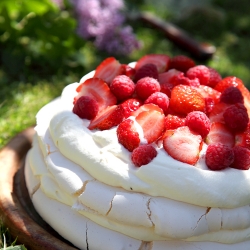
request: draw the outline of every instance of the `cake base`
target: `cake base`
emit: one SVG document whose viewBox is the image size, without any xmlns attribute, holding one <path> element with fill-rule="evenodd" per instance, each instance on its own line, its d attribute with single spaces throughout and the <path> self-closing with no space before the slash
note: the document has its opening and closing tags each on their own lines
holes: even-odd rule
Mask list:
<svg viewBox="0 0 250 250">
<path fill-rule="evenodd" d="M 34 128 L 28 128 L 13 138 L 5 147 L 1 149 L 0 154 L 0 214 L 5 226 L 7 227 L 14 240 L 17 236 L 17 242 L 24 245 L 27 249 L 38 250 L 48 249 L 55 250 L 73 250 L 77 249 L 55 232 L 38 214 L 35 210 L 30 199 L 25 183 L 24 174 L 24 163 L 26 155 L 31 146 L 34 133 Z"/>
</svg>

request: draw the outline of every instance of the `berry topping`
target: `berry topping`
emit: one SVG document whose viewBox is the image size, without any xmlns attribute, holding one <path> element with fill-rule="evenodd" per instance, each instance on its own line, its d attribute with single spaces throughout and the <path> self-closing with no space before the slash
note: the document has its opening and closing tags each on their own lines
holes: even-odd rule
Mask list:
<svg viewBox="0 0 250 250">
<path fill-rule="evenodd" d="M 244 132 L 238 133 L 235 135 L 235 145 L 245 147 L 249 149 L 250 149 L 250 124 L 249 122 L 247 128 Z"/>
<path fill-rule="evenodd" d="M 131 155 L 132 162 L 133 162 L 135 166 L 139 167 L 143 165 L 145 165 L 149 163 L 157 156 L 157 152 L 155 148 L 151 145 L 140 145 L 140 146 L 134 149 Z"/>
<path fill-rule="evenodd" d="M 200 111 L 204 112 L 205 110 L 205 100 L 197 90 L 193 87 L 185 85 L 178 85 L 173 88 L 173 89 L 171 93 L 170 104 L 171 109 L 177 113 L 184 114 L 184 115 L 190 113 L 188 112 L 196 111 Z"/>
<path fill-rule="evenodd" d="M 128 99 L 122 103 L 120 104 L 124 111 L 124 117 L 127 118 L 131 115 L 132 112 L 137 110 L 142 104 L 142 103 L 139 99 L 133 98 L 129 98 L 131 99 Z"/>
<path fill-rule="evenodd" d="M 170 59 L 170 66 L 171 70 L 172 68 L 176 69 L 185 73 L 188 69 L 194 67 L 196 65 L 194 61 L 190 58 L 186 56 L 182 55 L 177 55 Z"/>
<path fill-rule="evenodd" d="M 124 113 L 123 108 L 119 105 L 112 105 L 114 106 L 110 106 L 98 113 L 96 117 L 91 121 L 88 128 L 91 130 L 96 129 L 103 130 L 107 130 L 121 123 L 124 117 Z"/>
<path fill-rule="evenodd" d="M 130 119 L 126 119 L 119 124 L 117 128 L 117 136 L 119 143 L 123 145 L 125 148 L 131 152 L 136 148 L 139 146 L 140 142 L 139 134 L 136 129 L 136 126 L 134 125 L 134 121 Z"/>
<path fill-rule="evenodd" d="M 199 153 L 201 149 L 202 143 L 202 139 L 200 135 L 197 135 L 193 134 L 187 126 L 182 126 L 184 127 L 180 127 L 175 130 L 167 130 L 163 137 L 163 146 L 165 150 L 170 156 L 179 161 L 193 165 L 198 161 L 199 157 Z"/>
<path fill-rule="evenodd" d="M 244 105 L 240 103 L 236 103 L 238 104 L 233 105 L 226 109 L 223 115 L 226 124 L 232 131 L 237 132 L 241 132 L 245 130 L 247 128 L 249 120 L 248 114 L 246 109 Z"/>
<path fill-rule="evenodd" d="M 193 79 L 198 78 L 200 82 L 201 85 L 207 85 L 208 81 L 209 83 L 210 73 L 209 68 L 203 65 L 198 65 L 191 68 L 186 72 L 186 76 L 191 79 Z"/>
<path fill-rule="evenodd" d="M 210 122 L 219 122 L 224 123 L 224 119 L 223 115 L 226 109 L 232 105 L 220 102 L 215 105 L 214 106 L 212 110 L 209 115 Z"/>
<path fill-rule="evenodd" d="M 211 144 L 220 143 L 232 148 L 234 146 L 235 140 L 234 134 L 231 132 L 225 124 L 218 122 L 212 122 L 211 125 L 210 131 L 207 136 L 205 141 L 207 144 Z"/>
<path fill-rule="evenodd" d="M 210 98 L 208 99 L 212 99 L 214 104 L 218 103 L 220 100 L 221 92 L 218 91 L 208 86 L 204 85 L 200 85 L 196 88 L 197 90 L 205 99 Z"/>
<path fill-rule="evenodd" d="M 96 78 L 90 78 L 81 84 L 81 90 L 76 98 L 75 102 L 80 96 L 89 96 L 94 99 L 98 102 L 99 108 L 100 111 L 104 109 L 109 106 L 115 105 L 117 103 L 117 99 L 116 98 L 112 93 L 109 87 L 102 79 Z"/>
<path fill-rule="evenodd" d="M 156 92 L 152 94 L 145 100 L 145 102 L 143 103 L 147 104 L 151 103 L 157 105 L 162 109 L 164 113 L 168 113 L 167 112 L 169 105 L 169 99 L 167 95 L 161 92 Z"/>
<path fill-rule="evenodd" d="M 118 75 L 120 76 L 116 76 L 112 81 L 110 85 L 110 89 L 111 91 L 116 97 L 118 101 L 122 101 L 127 99 L 131 97 L 134 92 L 135 86 L 134 82 L 127 76 L 125 75 Z"/>
<path fill-rule="evenodd" d="M 232 104 L 239 103 L 243 103 L 244 101 L 242 94 L 239 89 L 233 86 L 226 88 L 222 93 L 220 99 L 220 101 L 225 103 Z"/>
<path fill-rule="evenodd" d="M 161 90 L 159 90 L 163 93 L 165 93 L 170 99 L 172 90 L 173 89 L 175 85 L 169 82 L 165 82 L 165 83 L 160 84 Z"/>
<path fill-rule="evenodd" d="M 208 135 L 211 126 L 210 121 L 206 114 L 202 112 L 198 111 L 192 111 L 194 112 L 190 112 L 186 117 L 185 121 L 185 125 L 189 127 L 193 132 L 199 134 L 204 138 Z"/>
<path fill-rule="evenodd" d="M 99 78 L 103 80 L 108 84 L 112 83 L 111 82 L 115 77 L 116 76 L 122 74 L 123 70 L 123 68 L 119 61 L 117 60 L 113 57 L 109 57 L 100 63 L 97 67 L 95 71 L 94 77 Z"/>
<path fill-rule="evenodd" d="M 233 149 L 234 155 L 234 160 L 230 167 L 242 170 L 248 170 L 250 167 L 250 150 L 244 147 L 239 146 L 235 146 Z"/>
<path fill-rule="evenodd" d="M 73 108 L 73 113 L 74 113 L 80 117 L 80 118 L 85 119 L 91 120 L 91 119 L 95 118 L 99 110 L 99 108 L 98 104 L 96 100 L 88 96 L 80 96 L 82 97 L 78 98 Z"/>
<path fill-rule="evenodd" d="M 154 109 L 148 109 L 150 110 L 140 112 L 135 118 L 137 123 L 142 127 L 143 133 L 144 138 L 146 139 L 148 144 L 149 144 L 157 140 L 162 134 L 165 128 L 165 117 L 163 113 L 158 111 L 153 108 Z M 152 105 L 150 106 L 154 106 L 156 105 Z"/>
<path fill-rule="evenodd" d="M 178 84 L 177 83 L 177 77 L 180 75 L 184 75 L 183 72 L 179 71 L 175 69 L 171 69 L 163 73 L 159 74 L 158 80 L 160 84 L 170 83 L 174 85 Z"/>
<path fill-rule="evenodd" d="M 142 78 L 146 77 L 150 77 L 154 78 L 158 80 L 158 73 L 157 68 L 155 64 L 146 64 L 144 65 L 136 71 L 134 78 L 135 83 L 136 82 Z"/>
<path fill-rule="evenodd" d="M 166 130 L 171 130 L 175 129 L 179 127 L 185 126 L 185 119 L 186 119 L 185 117 L 181 117 L 176 115 L 168 114 L 165 118 L 165 124 Z"/>
<path fill-rule="evenodd" d="M 234 159 L 234 154 L 233 150 L 229 147 L 220 143 L 216 143 L 208 146 L 206 153 L 205 160 L 207 165 L 209 169 L 214 170 L 214 171 L 224 169 L 228 167 L 233 163 Z"/>
<path fill-rule="evenodd" d="M 159 82 L 155 79 L 150 77 L 144 77 L 137 82 L 135 86 L 135 92 L 139 99 L 145 100 L 146 99 L 153 93 L 155 92 L 159 92 L 160 90 L 160 86 Z"/>
<path fill-rule="evenodd" d="M 167 71 L 169 67 L 170 61 L 170 60 L 169 56 L 162 54 L 149 54 L 144 56 L 138 60 L 135 67 L 136 71 L 144 65 L 147 64 L 155 64 L 157 68 L 158 73 L 161 73 Z"/>
<path fill-rule="evenodd" d="M 126 64 L 122 64 L 122 73 L 120 74 L 128 76 L 130 79 L 133 79 L 136 71 L 135 70 L 135 69 L 130 66 Z"/>
<path fill-rule="evenodd" d="M 220 74 L 214 69 L 212 68 L 208 68 L 210 73 L 209 81 L 208 81 L 207 85 L 213 88 L 214 88 L 217 83 L 222 79 Z"/>
</svg>

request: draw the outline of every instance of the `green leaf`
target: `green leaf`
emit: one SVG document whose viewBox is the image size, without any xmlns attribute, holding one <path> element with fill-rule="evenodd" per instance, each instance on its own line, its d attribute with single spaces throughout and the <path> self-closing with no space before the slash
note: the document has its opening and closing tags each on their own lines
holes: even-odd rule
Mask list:
<svg viewBox="0 0 250 250">
<path fill-rule="evenodd" d="M 5 250 L 5 249 L 8 250 L 27 250 L 27 248 L 26 248 L 22 245 L 19 245 L 15 246 L 10 246 L 6 248 L 4 248 L 6 249 L 2 248 L 0 250 Z"/>
</svg>

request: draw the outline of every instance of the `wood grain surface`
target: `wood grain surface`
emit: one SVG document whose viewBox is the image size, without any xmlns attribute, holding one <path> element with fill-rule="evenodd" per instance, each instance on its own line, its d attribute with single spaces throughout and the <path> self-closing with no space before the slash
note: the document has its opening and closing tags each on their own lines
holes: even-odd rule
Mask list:
<svg viewBox="0 0 250 250">
<path fill-rule="evenodd" d="M 42 219 L 35 210 L 29 197 L 24 178 L 24 164 L 26 155 L 31 146 L 34 130 L 33 128 L 28 128 L 14 137 L 0 152 L 0 213 L 5 225 L 9 230 L 11 234 L 14 238 L 18 237 L 17 240 L 20 244 L 24 244 L 28 250 L 67 250 L 77 250 L 72 245 L 62 238 L 46 223 Z"/>
</svg>

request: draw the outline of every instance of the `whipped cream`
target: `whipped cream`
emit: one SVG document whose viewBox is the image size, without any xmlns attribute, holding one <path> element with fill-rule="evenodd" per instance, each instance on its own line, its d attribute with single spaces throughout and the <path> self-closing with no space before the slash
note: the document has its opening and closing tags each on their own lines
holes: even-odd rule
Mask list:
<svg viewBox="0 0 250 250">
<path fill-rule="evenodd" d="M 135 167 L 130 158 L 131 153 L 118 142 L 116 134 L 116 128 L 104 131 L 88 130 L 89 121 L 82 119 L 72 113 L 73 99 L 77 94 L 76 88 L 80 83 L 74 83 L 67 86 L 62 92 L 62 96 L 42 108 L 37 115 L 36 135 L 34 139 L 32 148 L 27 156 L 25 171 L 26 183 L 34 205 L 43 218 L 63 236 L 81 249 L 86 248 L 86 242 L 91 238 L 81 238 L 79 234 L 80 229 L 95 235 L 100 231 L 105 235 L 116 237 L 113 247 L 106 249 L 129 249 L 130 245 L 137 249 L 192 249 L 199 248 L 203 250 L 210 249 L 246 249 L 250 244 L 250 172 L 228 168 L 215 173 L 206 167 L 204 157 L 206 149 L 206 144 L 200 154 L 200 158 L 195 166 L 180 162 L 172 158 L 160 147 L 156 147 L 158 154 L 150 163 L 139 168 Z M 63 229 L 62 223 L 72 226 L 74 232 L 69 234 L 68 230 Z M 55 216 L 51 211 L 60 208 L 61 214 Z M 91 73 L 82 78 L 80 82 L 94 75 Z M 96 247 L 93 242 L 93 249 L 104 249 Z M 106 242 L 103 235 L 101 242 Z M 96 229 L 90 230 L 91 226 Z"/>
</svg>

